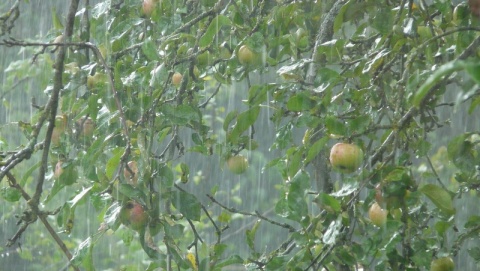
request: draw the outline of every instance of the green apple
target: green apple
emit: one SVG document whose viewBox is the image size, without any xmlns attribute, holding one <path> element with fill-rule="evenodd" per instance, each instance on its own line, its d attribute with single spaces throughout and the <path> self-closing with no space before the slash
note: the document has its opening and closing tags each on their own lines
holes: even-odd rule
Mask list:
<svg viewBox="0 0 480 271">
<path fill-rule="evenodd" d="M 255 56 L 252 50 L 246 45 L 242 45 L 238 50 L 237 55 L 239 62 L 243 65 L 249 65 L 253 63 L 255 59 L 254 58 Z"/>
<path fill-rule="evenodd" d="M 363 153 L 362 149 L 358 146 L 353 144 L 345 143 L 338 143 L 333 146 L 331 150 L 329 159 L 331 164 L 334 169 L 344 173 L 351 173 L 358 169 L 358 167 L 362 164 L 363 160 Z"/>
<path fill-rule="evenodd" d="M 443 257 L 435 259 L 431 262 L 431 264 L 430 271 L 453 271 L 455 267 L 453 260 L 449 257 Z"/>
<path fill-rule="evenodd" d="M 241 174 L 245 172 L 248 167 L 248 160 L 242 155 L 236 155 L 238 156 L 233 156 L 227 159 L 227 166 L 230 171 L 236 174 Z"/>
</svg>

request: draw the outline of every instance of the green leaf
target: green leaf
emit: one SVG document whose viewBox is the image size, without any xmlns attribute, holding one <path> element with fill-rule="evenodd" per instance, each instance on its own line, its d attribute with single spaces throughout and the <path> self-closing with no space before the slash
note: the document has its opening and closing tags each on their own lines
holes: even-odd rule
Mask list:
<svg viewBox="0 0 480 271">
<path fill-rule="evenodd" d="M 89 237 L 81 243 L 80 244 L 77 249 L 73 255 L 71 260 L 71 264 L 75 266 L 79 266 L 80 264 L 86 260 L 90 259 L 91 262 L 94 243 L 91 237 Z M 94 270 L 92 269 L 86 269 L 89 270 Z"/>
<path fill-rule="evenodd" d="M 299 170 L 301 166 L 302 159 L 304 155 L 304 148 L 292 148 L 287 151 L 287 168 L 288 176 L 294 176 Z"/>
<path fill-rule="evenodd" d="M 308 94 L 304 93 L 299 93 L 295 95 L 294 95 L 288 100 L 286 105 L 288 110 L 297 112 L 310 110 L 311 109 L 315 106 L 315 102 L 310 98 Z"/>
<path fill-rule="evenodd" d="M 459 60 L 455 60 L 445 64 L 441 66 L 433 72 L 421 86 L 415 94 L 412 102 L 414 107 L 418 108 L 423 102 L 426 96 L 434 85 L 441 82 L 445 76 L 449 75 L 454 72 L 462 69 L 466 66 L 464 62 Z"/>
<path fill-rule="evenodd" d="M 308 147 L 308 152 L 304 162 L 305 166 L 306 165 L 312 161 L 325 147 L 326 143 L 329 141 L 329 137 L 322 137 L 313 144 L 312 146 Z"/>
<path fill-rule="evenodd" d="M 112 151 L 113 155 L 107 162 L 105 171 L 107 178 L 111 180 L 113 177 L 118 166 L 119 166 L 121 157 L 122 156 L 124 152 L 124 148 L 120 147 L 118 148 L 117 148 Z"/>
<path fill-rule="evenodd" d="M 466 65 L 465 69 L 466 71 L 475 82 L 476 84 L 480 84 L 480 64 L 474 62 L 470 65 Z"/>
<path fill-rule="evenodd" d="M 375 17 L 373 19 L 372 26 L 379 31 L 382 35 L 386 35 L 387 34 L 392 30 L 393 26 L 393 20 L 394 18 L 390 7 L 381 5 L 383 6 L 380 6 L 378 11 L 375 13 Z"/>
<path fill-rule="evenodd" d="M 191 121 L 195 121 L 199 122 L 201 117 L 200 111 L 188 105 L 183 104 L 176 106 L 166 104 L 159 110 L 174 124 L 181 125 L 185 125 L 191 122 Z"/>
<path fill-rule="evenodd" d="M 467 250 L 469 255 L 477 262 L 479 262 L 480 260 L 480 248 L 478 247 L 472 247 L 474 248 L 470 248 Z"/>
<path fill-rule="evenodd" d="M 244 261 L 240 256 L 236 255 L 232 255 L 226 259 L 225 260 L 220 262 L 215 265 L 215 268 L 219 268 L 225 267 L 230 265 L 239 264 L 243 264 L 244 262 Z M 218 269 L 214 269 L 216 270 Z"/>
<path fill-rule="evenodd" d="M 345 135 L 347 129 L 345 123 L 337 119 L 336 117 L 332 116 L 327 116 L 325 119 L 325 125 L 329 134 L 340 135 Z"/>
<path fill-rule="evenodd" d="M 172 203 L 175 208 L 187 218 L 196 221 L 200 221 L 201 210 L 201 206 L 199 202 L 196 197 L 192 194 L 183 191 L 177 190 L 172 193 Z"/>
<path fill-rule="evenodd" d="M 471 135 L 470 133 L 466 133 L 458 136 L 453 139 L 448 143 L 447 150 L 448 156 L 455 166 L 463 171 L 467 171 L 472 172 L 475 168 L 475 162 L 474 147 L 473 143 L 468 140 Z"/>
<path fill-rule="evenodd" d="M 142 48 L 142 51 L 149 60 L 152 61 L 159 60 L 159 57 L 155 43 L 150 39 L 147 39 L 143 44 L 141 48 Z"/>
<path fill-rule="evenodd" d="M 424 194 L 442 211 L 449 215 L 453 215 L 455 212 L 451 196 L 450 195 L 447 191 L 440 187 L 436 185 L 432 184 L 427 184 L 423 186 L 419 189 L 419 190 Z"/>
<path fill-rule="evenodd" d="M 251 106 L 259 105 L 267 100 L 267 92 L 275 87 L 271 85 L 254 85 L 249 89 L 248 94 L 248 104 Z"/>
<path fill-rule="evenodd" d="M 246 230 L 246 240 L 249 247 L 252 251 L 255 251 L 255 236 L 258 229 L 260 225 L 261 221 L 262 220 L 257 220 L 252 228 L 253 229 L 250 229 Z"/>
<path fill-rule="evenodd" d="M 228 135 L 228 139 L 233 143 L 237 143 L 239 138 L 242 134 L 244 132 L 254 124 L 257 119 L 258 116 L 260 111 L 260 107 L 259 106 L 255 106 L 243 112 L 238 115 L 236 124 L 232 130 Z"/>
<path fill-rule="evenodd" d="M 290 183 L 289 191 L 286 198 L 287 202 L 288 209 L 287 218 L 291 219 L 295 221 L 300 222 L 302 218 L 308 216 L 308 207 L 305 196 L 306 191 L 310 186 L 310 179 L 308 174 L 303 171 L 299 171 L 292 179 Z"/>
<path fill-rule="evenodd" d="M 314 200 L 314 202 L 318 204 L 321 209 L 324 209 L 330 212 L 340 212 L 341 210 L 341 203 L 334 197 L 330 195 L 324 193 L 320 193 Z"/>
<path fill-rule="evenodd" d="M 76 207 L 76 206 L 80 201 L 84 199 L 88 196 L 90 191 L 93 187 L 94 186 L 91 186 L 85 189 L 84 189 L 79 193 L 71 200 L 70 200 L 67 202 L 72 209 Z"/>
<path fill-rule="evenodd" d="M 21 195 L 20 191 L 12 187 L 3 187 L 0 192 L 2 198 L 9 202 L 14 202 L 18 201 L 21 197 Z"/>
<path fill-rule="evenodd" d="M 52 11 L 52 20 L 54 28 L 59 31 L 63 31 L 64 29 L 64 27 L 58 14 L 56 8 L 53 8 Z"/>
<path fill-rule="evenodd" d="M 170 167 L 167 166 L 167 165 L 163 165 L 159 167 L 157 172 L 162 181 L 162 185 L 169 187 L 172 187 L 173 185 L 174 180 L 174 176 L 173 172 Z"/>
<path fill-rule="evenodd" d="M 200 38 L 199 42 L 199 46 L 201 47 L 205 47 L 213 41 L 216 34 L 220 31 L 223 26 L 227 26 L 232 24 L 229 18 L 223 15 L 218 15 L 217 17 L 213 19 L 204 35 Z"/>
<path fill-rule="evenodd" d="M 335 243 L 336 241 L 337 236 L 340 234 L 340 229 L 342 225 L 342 216 L 340 215 L 336 220 L 331 222 L 328 228 L 323 236 L 322 241 L 324 244 L 331 245 Z"/>
<path fill-rule="evenodd" d="M 332 196 L 337 197 L 343 197 L 351 194 L 355 192 L 358 188 L 358 183 L 345 183 L 340 190 L 336 192 L 331 194 Z"/>
<path fill-rule="evenodd" d="M 225 118 L 223 125 L 223 130 L 227 132 L 230 125 L 231 122 L 237 117 L 238 113 L 236 110 L 232 110 L 234 111 L 229 112 Z"/>
</svg>

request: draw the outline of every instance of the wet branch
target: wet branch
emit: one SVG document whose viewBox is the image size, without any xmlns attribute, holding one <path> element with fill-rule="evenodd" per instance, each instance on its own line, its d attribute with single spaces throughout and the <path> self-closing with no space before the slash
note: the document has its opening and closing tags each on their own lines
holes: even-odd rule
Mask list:
<svg viewBox="0 0 480 271">
<path fill-rule="evenodd" d="M 293 232 L 297 230 L 292 226 L 286 223 L 283 223 L 277 222 L 266 217 L 262 215 L 257 211 L 253 212 L 248 212 L 239 210 L 235 208 L 229 207 L 223 204 L 218 201 L 212 196 L 208 194 L 207 195 L 207 196 L 210 200 L 218 205 L 222 208 L 232 213 L 236 213 L 248 216 L 256 217 L 260 219 L 268 222 L 272 224 L 286 229 L 290 232 Z"/>
<path fill-rule="evenodd" d="M 57 233 L 50 224 L 46 218 L 50 215 L 55 215 L 59 210 L 52 212 L 48 212 L 40 211 L 36 212 L 31 210 L 26 210 L 20 218 L 16 225 L 22 224 L 13 237 L 8 239 L 7 246 L 10 246 L 17 242 L 17 241 L 28 227 L 29 225 L 33 223 L 38 219 L 42 222 L 47 230 L 60 248 L 66 256 L 68 260 L 71 260 L 72 255 L 62 240 Z M 9 183 L 9 185 L 19 191 L 24 199 L 28 202 L 30 202 L 31 198 L 29 194 L 20 186 L 13 175 L 8 171 L 7 176 Z M 80 270 L 76 267 L 72 267 L 76 270 Z"/>
</svg>

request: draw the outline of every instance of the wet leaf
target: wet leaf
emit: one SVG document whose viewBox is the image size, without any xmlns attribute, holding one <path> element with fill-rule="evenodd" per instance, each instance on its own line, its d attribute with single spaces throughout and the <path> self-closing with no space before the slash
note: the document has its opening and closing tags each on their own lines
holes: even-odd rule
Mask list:
<svg viewBox="0 0 480 271">
<path fill-rule="evenodd" d="M 325 119 L 325 125 L 327 129 L 329 134 L 340 135 L 345 135 L 347 129 L 345 123 L 345 122 L 340 121 L 340 120 L 333 116 L 327 116 Z"/>
<path fill-rule="evenodd" d="M 334 197 L 330 195 L 324 193 L 320 193 L 314 200 L 314 202 L 318 204 L 321 209 L 325 209 L 330 212 L 340 212 L 341 210 L 341 203 Z"/>
<path fill-rule="evenodd" d="M 261 221 L 262 220 L 257 220 L 252 228 L 253 229 L 250 229 L 246 230 L 246 240 L 249 247 L 252 251 L 255 251 L 255 239 L 256 233 L 260 225 Z"/>
<path fill-rule="evenodd" d="M 196 221 L 200 221 L 201 210 L 201 206 L 199 202 L 195 196 L 189 193 L 182 191 L 177 190 L 172 193 L 172 203 L 175 208 L 187 218 Z"/>
<path fill-rule="evenodd" d="M 291 111 L 295 111 L 297 112 L 304 111 L 312 109 L 315 105 L 315 102 L 310 98 L 308 94 L 304 93 L 300 93 L 295 95 L 294 95 L 288 100 L 287 105 L 287 109 Z"/>
<path fill-rule="evenodd" d="M 219 15 L 213 19 L 204 35 L 200 38 L 199 43 L 199 47 L 204 47 L 211 43 L 214 39 L 215 35 L 220 31 L 223 26 L 227 26 L 232 24 L 229 18 L 223 15 Z"/>
<path fill-rule="evenodd" d="M 258 116 L 260 111 L 260 107 L 259 106 L 255 106 L 243 112 L 238 115 L 236 124 L 228 136 L 229 140 L 233 143 L 236 143 L 243 132 L 244 132 L 254 124 L 257 119 Z"/>
<path fill-rule="evenodd" d="M 75 208 L 77 204 L 81 202 L 81 201 L 86 199 L 89 195 L 90 190 L 94 187 L 92 186 L 91 186 L 87 188 L 82 190 L 82 191 L 75 196 L 72 200 L 68 201 L 70 208 Z"/>
<path fill-rule="evenodd" d="M 427 185 L 422 186 L 419 190 L 424 194 L 442 211 L 449 215 L 453 215 L 455 212 L 455 208 L 454 210 L 452 199 L 449 193 L 442 188 L 436 185 L 432 184 L 425 184 Z"/>
<path fill-rule="evenodd" d="M 342 218 L 340 215 L 336 220 L 331 222 L 322 239 L 322 241 L 324 244 L 331 245 L 335 243 L 336 241 L 337 236 L 339 235 L 342 224 Z"/>
<path fill-rule="evenodd" d="M 415 94 L 413 98 L 412 104 L 418 108 L 423 102 L 426 96 L 429 92 L 431 88 L 435 86 L 435 84 L 439 83 L 443 80 L 445 76 L 448 76 L 454 72 L 463 69 L 466 65 L 464 61 L 455 60 L 445 64 L 441 66 L 433 72 L 421 86 Z"/>
<path fill-rule="evenodd" d="M 471 134 L 467 133 L 466 134 L 462 134 L 456 137 L 449 142 L 447 148 L 448 156 L 455 166 L 462 170 L 469 171 L 473 171 L 475 167 L 474 145 L 469 141 L 467 140 Z"/>
<path fill-rule="evenodd" d="M 243 264 L 244 262 L 244 261 L 240 256 L 236 255 L 232 255 L 225 259 L 226 260 L 221 261 L 215 265 L 216 268 L 220 268 L 225 267 L 230 265 L 239 264 Z"/>
<path fill-rule="evenodd" d="M 142 51 L 149 60 L 152 61 L 159 60 L 159 58 L 156 46 L 154 42 L 152 40 L 148 39 L 143 43 L 142 47 Z"/>
<path fill-rule="evenodd" d="M 9 202 L 14 202 L 18 201 L 21 197 L 21 195 L 20 191 L 12 187 L 3 187 L 0 192 L 2 198 Z"/>
</svg>

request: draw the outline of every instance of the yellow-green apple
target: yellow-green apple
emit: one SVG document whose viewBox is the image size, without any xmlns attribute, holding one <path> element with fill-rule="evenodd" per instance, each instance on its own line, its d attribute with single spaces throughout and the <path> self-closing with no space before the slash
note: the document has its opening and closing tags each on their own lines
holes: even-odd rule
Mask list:
<svg viewBox="0 0 480 271">
<path fill-rule="evenodd" d="M 246 45 L 242 45 L 238 50 L 237 55 L 239 62 L 243 65 L 249 65 L 253 63 L 254 62 L 254 58 L 255 56 L 252 50 Z"/>
<path fill-rule="evenodd" d="M 248 160 L 242 155 L 238 155 L 234 156 L 231 156 L 231 157 L 227 159 L 227 166 L 230 171 L 236 174 L 241 174 L 245 172 L 248 167 Z"/>
<path fill-rule="evenodd" d="M 430 271 L 453 271 L 455 266 L 453 261 L 452 258 L 448 257 L 442 257 L 440 258 L 434 259 L 431 263 Z"/>
<path fill-rule="evenodd" d="M 371 206 L 368 212 L 369 217 L 372 223 L 377 226 L 380 227 L 384 225 L 386 223 L 387 219 L 387 211 L 381 208 L 379 204 L 376 202 L 374 202 Z"/>
<path fill-rule="evenodd" d="M 351 173 L 358 169 L 358 167 L 362 164 L 363 160 L 363 153 L 362 149 L 358 146 L 354 144 L 344 143 L 337 143 L 331 148 L 329 159 L 331 164 L 334 169 L 344 173 Z"/>
</svg>

